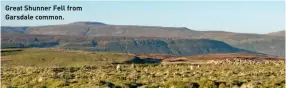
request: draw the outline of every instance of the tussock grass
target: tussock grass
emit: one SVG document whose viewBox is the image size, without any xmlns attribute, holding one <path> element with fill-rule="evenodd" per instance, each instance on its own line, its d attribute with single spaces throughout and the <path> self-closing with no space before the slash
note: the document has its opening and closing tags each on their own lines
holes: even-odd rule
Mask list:
<svg viewBox="0 0 286 88">
<path fill-rule="evenodd" d="M 235 88 L 239 87 L 244 88 L 285 88 L 285 73 L 284 62 L 278 62 L 266 64 L 250 64 L 246 63 L 236 64 L 229 63 L 215 64 L 188 64 L 184 63 L 176 64 L 162 64 L 158 63 L 154 64 L 111 64 L 117 62 L 122 62 L 127 61 L 134 57 L 133 55 L 110 53 L 93 53 L 81 51 L 71 51 L 48 49 L 23 49 L 14 53 L 2 52 L 2 56 L 9 57 L 10 60 L 2 60 L 1 77 L 2 75 L 2 88 L 18 87 L 21 88 L 95 88 L 134 88 L 138 87 L 143 88 L 199 88 Z"/>
</svg>

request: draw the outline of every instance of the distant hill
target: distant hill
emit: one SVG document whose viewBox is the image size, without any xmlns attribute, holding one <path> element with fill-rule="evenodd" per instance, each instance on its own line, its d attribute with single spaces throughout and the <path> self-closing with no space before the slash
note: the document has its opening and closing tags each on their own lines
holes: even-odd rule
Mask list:
<svg viewBox="0 0 286 88">
<path fill-rule="evenodd" d="M 73 23 L 60 25 L 36 26 L 32 27 L 2 27 L 1 32 L 6 33 L 14 33 L 40 35 L 49 35 L 53 36 L 57 35 L 58 36 L 62 35 L 71 36 L 70 39 L 78 37 L 117 37 L 123 39 L 127 37 L 141 38 L 145 37 L 150 39 L 155 38 L 160 38 L 183 39 L 208 39 L 222 41 L 234 47 L 254 52 L 264 53 L 270 55 L 284 57 L 285 51 L 285 37 L 281 36 L 277 36 L 258 34 L 237 33 L 218 31 L 199 31 L 193 30 L 183 27 L 170 27 L 148 26 L 124 25 L 112 25 L 99 22 L 77 22 Z"/>
<path fill-rule="evenodd" d="M 283 30 L 281 31 L 269 33 L 266 35 L 279 36 L 285 36 L 285 30 Z"/>
<path fill-rule="evenodd" d="M 16 34 L 16 35 L 4 33 L 3 32 L 2 37 L 1 47 L 4 48 L 15 48 L 13 47 L 22 48 L 36 47 L 40 48 L 51 47 L 67 49 L 76 50 L 98 51 L 101 52 L 114 52 L 125 53 L 148 54 L 164 54 L 179 55 L 186 56 L 203 54 L 220 53 L 231 53 L 242 52 L 255 53 L 253 52 L 236 48 L 229 45 L 223 42 L 214 40 L 204 39 L 175 39 L 153 38 L 119 38 L 113 37 L 115 38 L 101 37 L 83 37 L 61 36 L 42 35 L 38 35 Z"/>
<path fill-rule="evenodd" d="M 123 36 L 150 37 L 176 37 L 185 36 L 189 35 L 190 31 L 189 29 L 185 28 L 166 27 L 148 26 L 143 26 L 123 25 L 108 25 L 103 23 L 95 22 L 74 22 L 76 23 L 72 23 L 63 25 L 52 25 L 46 26 L 26 27 L 15 27 L 13 30 L 13 27 L 2 27 L 2 32 L 19 33 L 31 34 L 50 35 L 63 35 L 82 36 Z"/>
</svg>

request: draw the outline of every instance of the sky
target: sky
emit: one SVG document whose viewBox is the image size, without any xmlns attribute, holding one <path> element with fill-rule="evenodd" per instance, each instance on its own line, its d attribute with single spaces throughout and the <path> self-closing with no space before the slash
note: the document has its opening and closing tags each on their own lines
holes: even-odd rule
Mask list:
<svg viewBox="0 0 286 88">
<path fill-rule="evenodd" d="M 126 25 L 139 25 L 154 26 L 177 27 L 186 27 L 193 30 L 207 31 L 209 30 L 224 31 L 244 33 L 257 33 L 261 34 L 283 30 L 285 29 L 285 3 L 282 1 L 143 1 L 139 2 L 139 1 L 74 1 L 23 1 L 12 2 L 6 1 L 1 3 L 1 26 L 36 26 L 43 25 L 66 24 L 79 21 L 85 21 L 102 22 L 107 24 Z M 81 11 L 6 11 L 5 8 L 6 5 L 13 6 L 29 5 L 34 6 L 46 6 L 61 5 L 80 6 L 84 9 Z M 64 18 L 64 20 L 34 20 L 30 21 L 24 20 L 6 20 L 5 17 L 7 14 L 12 15 L 28 15 L 26 14 L 35 15 L 62 15 Z"/>
</svg>

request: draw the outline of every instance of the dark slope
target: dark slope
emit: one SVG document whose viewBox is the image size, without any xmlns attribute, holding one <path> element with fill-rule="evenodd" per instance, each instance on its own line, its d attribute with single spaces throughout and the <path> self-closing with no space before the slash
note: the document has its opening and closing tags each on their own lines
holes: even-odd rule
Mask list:
<svg viewBox="0 0 286 88">
<path fill-rule="evenodd" d="M 10 33 L 24 33 L 28 27 L 14 27 L 2 26 L 1 28 L 1 32 Z"/>
<path fill-rule="evenodd" d="M 124 38 L 98 37 L 77 37 L 73 36 L 71 39 L 71 36 L 62 36 L 40 35 L 15 34 L 8 33 L 2 33 L 2 48 L 19 47 L 23 48 L 28 47 L 42 47 L 40 48 L 49 47 L 54 47 L 67 49 L 78 50 L 98 51 L 105 52 L 110 52 L 133 53 L 141 53 L 152 54 L 156 53 L 161 54 L 184 55 L 184 56 L 193 55 L 205 54 L 216 53 L 226 53 L 247 52 L 251 52 L 233 47 L 223 42 L 214 40 L 202 39 L 175 39 L 153 38 L 128 38 L 122 39 Z"/>
<path fill-rule="evenodd" d="M 155 37 L 164 38 L 171 38 L 194 39 L 209 39 L 222 41 L 232 46 L 243 49 L 256 52 L 263 53 L 276 56 L 284 57 L 285 47 L 285 37 L 281 36 L 275 36 L 259 34 L 234 33 L 229 32 L 217 31 L 196 31 L 192 30 L 182 27 L 169 27 L 147 26 L 143 26 L 121 25 L 111 25 L 98 22 L 76 22 L 71 24 L 59 25 L 41 26 L 33 27 L 29 27 L 25 29 L 17 29 L 15 26 L 15 29 L 11 28 L 1 27 L 6 30 L 1 32 L 8 32 L 13 33 L 17 30 L 25 30 L 19 33 L 31 34 L 46 35 L 59 35 L 82 36 L 98 36 L 121 37 L 137 37 L 135 38 L 142 37 L 147 37 L 151 38 Z"/>
</svg>

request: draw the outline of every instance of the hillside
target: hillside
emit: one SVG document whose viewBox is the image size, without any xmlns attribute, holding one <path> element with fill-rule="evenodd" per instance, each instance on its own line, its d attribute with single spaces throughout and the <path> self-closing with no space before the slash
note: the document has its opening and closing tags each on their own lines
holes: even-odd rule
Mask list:
<svg viewBox="0 0 286 88">
<path fill-rule="evenodd" d="M 123 25 L 108 25 L 103 23 L 99 24 L 98 22 L 77 22 L 68 24 L 60 25 L 52 25 L 46 26 L 26 27 L 14 27 L 16 28 L 10 27 L 2 27 L 2 32 L 17 33 L 33 34 L 44 35 L 62 35 L 81 36 L 121 36 L 140 37 L 167 37 L 165 38 L 172 37 L 178 37 L 186 35 L 189 35 L 190 30 L 186 28 L 167 27 L 147 26 L 143 26 Z"/>
<path fill-rule="evenodd" d="M 282 36 L 275 36 L 259 34 L 234 33 L 230 32 L 214 31 L 199 31 L 191 30 L 187 28 L 183 27 L 169 27 L 147 26 L 123 25 L 112 25 L 99 22 L 76 22 L 74 23 L 59 25 L 38 26 L 32 27 L 2 27 L 2 32 L 9 33 L 20 33 L 24 34 L 43 35 L 53 35 L 51 36 L 60 35 L 64 35 L 73 36 L 73 38 L 78 38 L 79 36 L 86 37 L 119 37 L 123 39 L 127 37 L 136 38 L 146 37 L 151 38 L 161 38 L 182 39 L 210 39 L 215 40 L 222 41 L 234 47 L 235 47 L 255 52 L 264 53 L 270 55 L 284 57 L 285 47 L 285 38 Z"/>
<path fill-rule="evenodd" d="M 136 37 L 130 38 L 126 38 L 92 37 L 84 37 L 62 36 L 41 35 L 37 35 L 15 34 L 15 35 L 8 33 L 2 33 L 2 48 L 11 48 L 15 47 L 22 48 L 30 48 L 34 47 L 43 48 L 49 47 L 76 50 L 98 51 L 101 52 L 118 52 L 122 53 L 151 54 L 162 54 L 181 55 L 185 56 L 202 54 L 217 53 L 227 53 L 244 52 L 255 53 L 253 52 L 236 48 L 229 45 L 223 42 L 214 40 L 204 39 L 177 39 L 155 38 L 134 38 Z"/>
<path fill-rule="evenodd" d="M 285 30 L 283 30 L 281 31 L 268 33 L 267 35 L 278 36 L 285 36 Z"/>
</svg>

